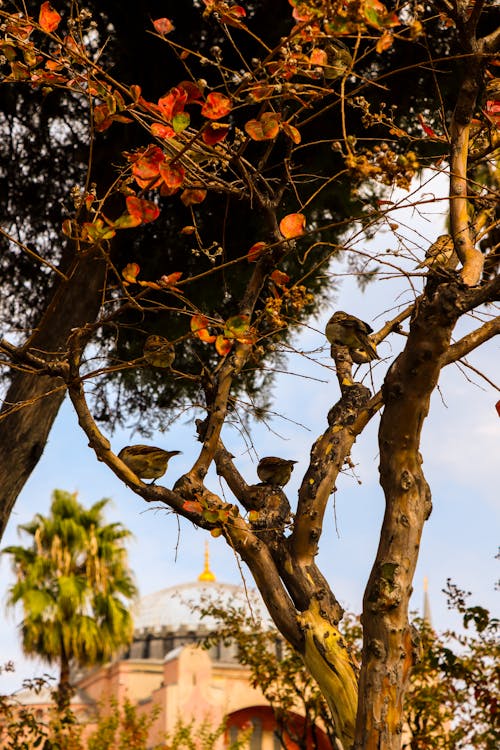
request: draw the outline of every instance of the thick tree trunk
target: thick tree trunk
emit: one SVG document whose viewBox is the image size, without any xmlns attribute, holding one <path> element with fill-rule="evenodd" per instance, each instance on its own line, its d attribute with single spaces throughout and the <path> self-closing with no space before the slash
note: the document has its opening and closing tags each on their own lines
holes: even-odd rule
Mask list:
<svg viewBox="0 0 500 750">
<path fill-rule="evenodd" d="M 450 284 L 422 301 L 410 331 L 406 348 L 389 370 L 383 389 L 384 408 L 379 431 L 381 485 L 385 494 L 386 508 L 377 555 L 365 593 L 362 619 L 364 631 L 363 660 L 359 688 L 359 706 L 355 747 L 364 750 L 396 750 L 400 748 L 404 721 L 403 701 L 414 657 L 415 646 L 408 620 L 408 606 L 423 526 L 431 511 L 431 494 L 421 468 L 422 460 L 419 451 L 421 429 L 428 412 L 430 397 L 436 386 L 458 312 L 456 303 L 459 295 L 458 286 Z"/>
<path fill-rule="evenodd" d="M 18 495 L 42 455 L 49 433 L 65 394 L 64 384 L 59 378 L 38 374 L 20 368 L 13 371 L 12 379 L 0 413 L 0 540 Z M 57 353 L 65 350 L 68 337 L 72 329 L 94 321 L 100 308 L 101 292 L 104 283 L 105 263 L 91 254 L 76 258 L 68 270 L 67 279 L 60 282 L 37 328 L 23 348 L 48 361 Z"/>
</svg>

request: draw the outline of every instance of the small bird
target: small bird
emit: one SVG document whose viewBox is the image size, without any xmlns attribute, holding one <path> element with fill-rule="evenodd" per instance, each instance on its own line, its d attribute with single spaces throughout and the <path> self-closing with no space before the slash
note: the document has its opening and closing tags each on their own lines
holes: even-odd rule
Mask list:
<svg viewBox="0 0 500 750">
<path fill-rule="evenodd" d="M 352 360 L 357 364 L 363 364 L 379 358 L 375 345 L 368 335 L 374 331 L 367 323 L 353 316 L 341 311 L 337 311 L 331 317 L 326 325 L 325 334 L 329 342 L 333 345 L 341 345 L 347 347 Z"/>
<path fill-rule="evenodd" d="M 453 239 L 449 233 L 438 237 L 434 243 L 430 246 L 426 252 L 425 259 L 418 264 L 416 268 L 422 268 L 426 266 L 430 269 L 434 269 L 440 267 L 448 269 L 453 269 L 459 264 L 459 259 L 455 251 Z"/>
<path fill-rule="evenodd" d="M 264 457 L 259 462 L 257 469 L 257 474 L 259 478 L 264 484 L 268 484 L 274 486 L 284 486 L 290 479 L 294 465 L 298 461 L 284 459 L 277 457 Z"/>
<path fill-rule="evenodd" d="M 167 451 L 157 447 L 139 444 L 123 447 L 117 455 L 127 466 L 132 471 L 141 479 L 156 479 L 162 476 L 166 472 L 168 464 L 170 458 L 182 452 L 177 450 L 171 451 Z"/>
<path fill-rule="evenodd" d="M 151 366 L 161 368 L 167 368 L 171 366 L 175 357 L 175 350 L 173 345 L 164 337 L 157 335 L 151 335 L 146 338 L 143 350 L 143 354 L 144 358 Z"/>
</svg>

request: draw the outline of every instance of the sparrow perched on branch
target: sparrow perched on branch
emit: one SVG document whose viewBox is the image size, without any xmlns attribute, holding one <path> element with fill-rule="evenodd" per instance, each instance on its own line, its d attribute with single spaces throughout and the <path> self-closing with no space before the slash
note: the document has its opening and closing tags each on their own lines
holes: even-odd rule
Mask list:
<svg viewBox="0 0 500 750">
<path fill-rule="evenodd" d="M 171 451 L 167 451 L 157 447 L 138 444 L 124 447 L 119 451 L 118 456 L 127 466 L 132 471 L 141 479 L 156 479 L 162 476 L 166 472 L 168 464 L 170 458 L 182 452 L 177 450 Z"/>
<path fill-rule="evenodd" d="M 368 335 L 374 331 L 367 323 L 353 316 L 341 311 L 337 311 L 331 317 L 326 325 L 325 334 L 329 342 L 333 345 L 341 345 L 347 347 L 352 360 L 357 364 L 363 364 L 379 358 L 375 346 Z"/>
<path fill-rule="evenodd" d="M 450 234 L 440 235 L 432 245 L 426 251 L 425 259 L 418 264 L 416 268 L 422 268 L 426 266 L 430 269 L 440 267 L 449 269 L 453 269 L 458 265 L 459 259 L 455 251 L 453 239 Z"/>
<path fill-rule="evenodd" d="M 284 486 L 290 479 L 293 468 L 296 461 L 284 459 L 277 457 L 263 457 L 260 461 L 257 467 L 257 475 L 262 482 L 273 486 Z"/>
</svg>

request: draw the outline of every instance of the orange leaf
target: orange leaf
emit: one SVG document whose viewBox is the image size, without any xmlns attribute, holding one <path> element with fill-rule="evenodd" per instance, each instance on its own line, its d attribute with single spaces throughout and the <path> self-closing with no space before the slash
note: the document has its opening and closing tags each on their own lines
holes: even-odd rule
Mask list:
<svg viewBox="0 0 500 750">
<path fill-rule="evenodd" d="M 261 115 L 259 119 L 252 119 L 247 122 L 244 127 L 247 134 L 255 141 L 270 140 L 274 139 L 279 134 L 279 124 L 280 116 L 278 113 L 270 112 L 266 112 Z"/>
<path fill-rule="evenodd" d="M 41 27 L 46 33 L 50 33 L 56 30 L 61 20 L 60 14 L 51 6 L 50 2 L 44 2 L 40 8 L 39 19 L 39 23 Z"/>
<path fill-rule="evenodd" d="M 496 404 L 495 406 L 498 414 L 500 417 L 500 399 Z"/>
<path fill-rule="evenodd" d="M 186 206 L 202 203 L 205 199 L 207 194 L 207 190 L 198 188 L 196 189 L 185 189 L 182 193 L 180 197 L 182 203 Z"/>
<path fill-rule="evenodd" d="M 159 165 L 159 173 L 166 186 L 170 188 L 177 189 L 182 185 L 185 175 L 185 169 L 179 164 L 172 161 L 174 160 L 170 160 Z"/>
<path fill-rule="evenodd" d="M 285 273 L 278 270 L 274 270 L 270 277 L 274 283 L 278 286 L 283 287 L 290 281 L 290 277 Z"/>
<path fill-rule="evenodd" d="M 316 48 L 311 52 L 310 61 L 311 65 L 316 66 L 324 66 L 328 65 L 328 56 L 326 51 L 322 49 Z"/>
<path fill-rule="evenodd" d="M 167 275 L 162 275 L 160 279 L 159 278 L 159 283 L 161 287 L 173 287 L 178 280 L 183 276 L 183 272 L 174 272 Z"/>
<path fill-rule="evenodd" d="M 127 210 L 132 217 L 140 219 L 141 223 L 148 223 L 155 220 L 160 215 L 160 208 L 153 202 L 141 199 L 136 196 L 128 196 L 126 199 Z"/>
<path fill-rule="evenodd" d="M 160 147 L 154 145 L 148 147 L 142 154 L 137 157 L 134 155 L 130 160 L 134 162 L 132 168 L 132 172 L 138 184 L 141 188 L 151 187 L 156 187 L 161 181 L 159 173 L 159 166 L 165 159 L 164 153 Z"/>
<path fill-rule="evenodd" d="M 168 18 L 163 17 L 153 21 L 153 25 L 155 29 L 159 34 L 164 35 L 168 34 L 175 28 L 172 23 Z"/>
<path fill-rule="evenodd" d="M 252 263 L 257 261 L 259 257 L 263 254 L 267 246 L 267 244 L 261 241 L 261 242 L 254 243 L 247 253 L 247 258 L 248 262 Z"/>
<path fill-rule="evenodd" d="M 394 39 L 393 34 L 386 29 L 378 40 L 376 46 L 376 50 L 379 54 L 388 49 L 392 46 Z"/>
<path fill-rule="evenodd" d="M 152 135 L 166 140 L 174 136 L 174 129 L 170 126 L 155 122 L 151 126 L 150 130 L 151 130 Z"/>
<path fill-rule="evenodd" d="M 216 350 L 220 356 L 226 356 L 230 351 L 232 347 L 233 343 L 222 335 L 217 335 L 215 345 Z"/>
<path fill-rule="evenodd" d="M 304 215 L 300 213 L 293 213 L 284 217 L 280 222 L 279 227 L 282 235 L 287 239 L 295 238 L 304 234 L 305 229 L 306 219 Z"/>
<path fill-rule="evenodd" d="M 138 275 L 140 271 L 140 266 L 136 263 L 128 263 L 122 271 L 122 278 L 129 283 L 135 283 Z"/>
<path fill-rule="evenodd" d="M 230 99 L 224 95 L 216 92 L 208 93 L 206 100 L 201 109 L 201 114 L 207 118 L 210 119 L 216 120 L 227 115 L 231 111 L 232 107 Z"/>
<path fill-rule="evenodd" d="M 203 509 L 201 504 L 197 501 L 190 501 L 188 500 L 183 503 L 183 509 L 189 512 L 200 513 L 201 513 Z"/>
<path fill-rule="evenodd" d="M 288 137 L 297 145 L 301 143 L 301 135 L 299 131 L 295 126 L 291 125 L 287 122 L 284 122 L 282 125 L 283 130 Z"/>
<path fill-rule="evenodd" d="M 212 343 L 216 340 L 216 336 L 209 334 L 208 328 L 209 322 L 208 317 L 198 314 L 192 317 L 190 325 L 191 330 L 196 337 L 203 341 L 207 343 Z"/>
<path fill-rule="evenodd" d="M 180 234 L 185 235 L 191 235 L 195 233 L 196 231 L 196 227 L 192 225 L 188 225 L 184 227 L 180 230 Z"/>
<path fill-rule="evenodd" d="M 178 88 L 183 90 L 187 93 L 187 98 L 186 103 L 190 103 L 198 100 L 203 97 L 203 92 L 199 85 L 188 80 L 181 82 L 178 86 Z"/>
</svg>

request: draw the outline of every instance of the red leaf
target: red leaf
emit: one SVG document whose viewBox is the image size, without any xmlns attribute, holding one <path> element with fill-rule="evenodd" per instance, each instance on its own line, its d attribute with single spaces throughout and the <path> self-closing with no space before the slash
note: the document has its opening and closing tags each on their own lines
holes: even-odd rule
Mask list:
<svg viewBox="0 0 500 750">
<path fill-rule="evenodd" d="M 148 223 L 155 220 L 160 215 L 160 210 L 156 204 L 150 201 L 144 200 L 134 196 L 128 196 L 126 199 L 126 204 L 129 214 L 136 219 L 140 219 L 141 223 Z"/>
<path fill-rule="evenodd" d="M 293 213 L 284 217 L 280 222 L 279 227 L 282 235 L 287 239 L 289 239 L 300 236 L 304 233 L 305 229 L 306 219 L 304 215 L 300 213 Z"/>
<path fill-rule="evenodd" d="M 206 100 L 201 109 L 201 114 L 209 119 L 216 120 L 227 115 L 231 111 L 232 106 L 229 98 L 222 94 L 216 92 L 208 93 Z"/>
<path fill-rule="evenodd" d="M 183 110 L 188 98 L 188 93 L 184 88 L 178 87 L 173 87 L 168 94 L 158 100 L 158 105 L 162 113 L 167 120 L 171 121 L 175 115 L 183 111 Z"/>
<path fill-rule="evenodd" d="M 203 92 L 199 85 L 192 82 L 192 81 L 187 80 L 180 83 L 177 88 L 184 90 L 187 94 L 187 98 L 186 103 L 190 103 L 198 100 L 203 97 Z"/>
<path fill-rule="evenodd" d="M 500 399 L 496 404 L 495 406 L 498 414 L 500 418 Z"/>
<path fill-rule="evenodd" d="M 420 112 L 418 115 L 418 119 L 420 124 L 426 135 L 432 138 L 438 138 L 437 134 L 435 132 L 431 127 L 427 125 L 423 116 Z"/>
<path fill-rule="evenodd" d="M 153 21 L 153 25 L 155 29 L 159 34 L 164 35 L 168 34 L 175 28 L 172 23 L 168 18 L 163 17 Z"/>
<path fill-rule="evenodd" d="M 164 162 L 159 165 L 159 172 L 166 186 L 172 189 L 177 189 L 182 185 L 185 175 L 185 169 L 179 164 L 170 159 L 168 162 Z"/>
<path fill-rule="evenodd" d="M 202 135 L 202 139 L 205 144 L 209 145 L 213 145 L 224 140 L 227 135 L 230 126 L 226 124 L 218 123 L 207 125 L 209 126 L 203 129 Z"/>
<path fill-rule="evenodd" d="M 183 191 L 180 197 L 182 203 L 186 206 L 202 203 L 205 199 L 207 194 L 207 190 L 198 188 L 199 189 L 187 189 Z"/>
<path fill-rule="evenodd" d="M 60 14 L 51 6 L 50 2 L 44 2 L 40 8 L 39 19 L 39 23 L 41 27 L 45 32 L 50 33 L 56 30 L 61 20 Z"/>
<path fill-rule="evenodd" d="M 247 253 L 247 258 L 248 262 L 252 263 L 257 261 L 259 257 L 263 254 L 267 246 L 266 242 L 259 241 L 261 242 L 254 243 Z"/>
<path fill-rule="evenodd" d="M 278 270 L 274 270 L 271 274 L 270 277 L 274 283 L 278 286 L 283 287 L 290 281 L 290 277 L 285 273 Z"/>
</svg>

